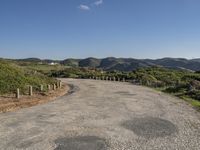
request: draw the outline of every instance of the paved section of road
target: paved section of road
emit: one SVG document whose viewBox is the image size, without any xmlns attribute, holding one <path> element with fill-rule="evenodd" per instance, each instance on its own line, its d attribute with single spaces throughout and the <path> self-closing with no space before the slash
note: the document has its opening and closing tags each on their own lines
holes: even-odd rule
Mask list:
<svg viewBox="0 0 200 150">
<path fill-rule="evenodd" d="M 128 83 L 124 83 L 105 81 L 84 80 L 64 79 L 63 81 L 68 83 L 74 85 L 72 94 L 64 96 L 53 102 L 20 110 L 15 112 L 0 114 L 0 149 L 5 150 L 25 149 L 42 150 L 200 150 L 200 117 L 198 112 L 197 112 L 183 101 L 179 99 L 160 93 L 148 88 L 132 85 Z"/>
</svg>

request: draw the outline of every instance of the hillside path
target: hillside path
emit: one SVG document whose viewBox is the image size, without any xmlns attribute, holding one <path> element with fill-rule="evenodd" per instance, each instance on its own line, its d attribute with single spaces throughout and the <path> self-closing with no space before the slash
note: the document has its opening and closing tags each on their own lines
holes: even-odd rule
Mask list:
<svg viewBox="0 0 200 150">
<path fill-rule="evenodd" d="M 15 112 L 4 113 L 0 114 L 0 149 L 5 150 L 15 150 L 19 149 L 36 150 L 162 150 L 200 150 L 200 113 L 196 112 L 192 107 L 182 100 L 153 90 L 148 88 L 134 85 L 129 83 L 105 81 L 86 80 L 74 79 L 62 79 L 73 86 L 71 94 L 59 98 L 55 101 L 45 104 L 19 110 Z"/>
</svg>

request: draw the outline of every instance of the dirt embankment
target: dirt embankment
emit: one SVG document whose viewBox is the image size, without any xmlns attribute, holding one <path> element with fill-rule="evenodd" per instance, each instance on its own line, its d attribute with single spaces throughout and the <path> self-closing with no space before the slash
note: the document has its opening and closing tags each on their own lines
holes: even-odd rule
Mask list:
<svg viewBox="0 0 200 150">
<path fill-rule="evenodd" d="M 69 85 L 66 84 L 65 83 L 61 89 L 54 90 L 48 91 L 50 92 L 45 92 L 41 93 L 33 94 L 33 96 L 24 95 L 20 96 L 20 99 L 16 99 L 14 95 L 12 95 L 0 96 L 0 113 L 4 112 L 8 112 L 17 110 L 23 108 L 34 106 L 40 104 L 47 103 L 47 102 L 55 100 L 56 98 L 64 95 L 68 93 L 70 89 Z"/>
</svg>

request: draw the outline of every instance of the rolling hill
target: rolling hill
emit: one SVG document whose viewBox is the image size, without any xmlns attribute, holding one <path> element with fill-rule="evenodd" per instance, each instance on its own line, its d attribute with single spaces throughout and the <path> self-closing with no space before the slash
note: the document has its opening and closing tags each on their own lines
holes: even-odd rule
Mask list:
<svg viewBox="0 0 200 150">
<path fill-rule="evenodd" d="M 176 58 L 172 58 L 152 59 L 144 59 L 124 58 L 120 58 L 110 57 L 101 59 L 95 58 L 89 57 L 91 58 L 81 59 L 75 59 L 55 60 L 43 60 L 36 58 L 32 58 L 13 60 L 20 63 L 25 63 L 29 62 L 36 63 L 42 63 L 47 64 L 51 62 L 55 62 L 59 63 L 63 65 L 75 67 L 82 67 L 97 68 L 102 69 L 108 71 L 118 70 L 121 71 L 130 71 L 135 70 L 139 68 L 145 67 L 158 66 L 175 69 L 182 70 L 199 71 L 200 69 L 200 59 L 194 59 Z"/>
<path fill-rule="evenodd" d="M 124 71 L 130 71 L 138 69 L 138 68 L 156 66 L 161 66 L 167 68 L 171 68 L 181 70 L 200 71 L 200 60 L 198 59 L 191 60 L 182 58 L 165 58 L 153 60 L 154 59 L 142 59 L 124 58 L 118 58 L 110 57 L 108 58 L 101 59 L 93 58 L 89 58 L 79 61 L 79 67 L 87 67 L 98 68 L 109 71 L 115 70 Z"/>
</svg>

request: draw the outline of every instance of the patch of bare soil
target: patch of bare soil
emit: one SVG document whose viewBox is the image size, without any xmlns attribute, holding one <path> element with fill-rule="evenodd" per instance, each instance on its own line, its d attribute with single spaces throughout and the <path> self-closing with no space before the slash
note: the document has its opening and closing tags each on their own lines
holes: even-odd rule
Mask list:
<svg viewBox="0 0 200 150">
<path fill-rule="evenodd" d="M 58 97 L 62 96 L 68 93 L 70 89 L 70 87 L 66 84 L 64 84 L 61 88 L 54 91 L 55 90 L 48 91 L 50 92 L 36 93 L 32 95 L 34 96 L 22 95 L 21 95 L 19 99 L 16 99 L 14 95 L 12 95 L 0 96 L 0 113 L 5 112 L 15 111 L 22 108 L 25 108 L 33 106 L 40 104 L 43 104 L 54 100 Z"/>
</svg>

